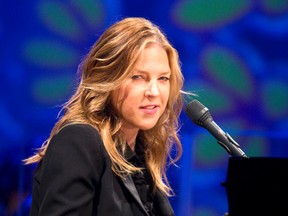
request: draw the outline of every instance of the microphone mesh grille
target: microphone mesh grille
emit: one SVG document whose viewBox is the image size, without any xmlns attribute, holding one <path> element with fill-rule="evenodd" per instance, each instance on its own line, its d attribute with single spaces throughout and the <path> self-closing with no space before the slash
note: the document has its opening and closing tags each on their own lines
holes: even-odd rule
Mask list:
<svg viewBox="0 0 288 216">
<path fill-rule="evenodd" d="M 194 122 L 198 121 L 200 116 L 198 115 L 201 114 L 202 110 L 206 108 L 204 105 L 197 100 L 193 100 L 186 106 L 185 111 L 186 113 L 193 122 Z"/>
</svg>

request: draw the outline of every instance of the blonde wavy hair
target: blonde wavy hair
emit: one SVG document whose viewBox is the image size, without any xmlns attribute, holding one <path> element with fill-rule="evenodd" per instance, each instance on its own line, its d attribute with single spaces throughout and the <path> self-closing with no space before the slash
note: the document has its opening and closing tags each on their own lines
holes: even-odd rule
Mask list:
<svg viewBox="0 0 288 216">
<path fill-rule="evenodd" d="M 112 162 L 112 169 L 118 176 L 123 177 L 134 172 L 141 171 L 141 169 L 130 164 L 123 156 L 126 146 L 126 142 L 121 135 L 120 131 L 122 123 L 121 117 L 116 111 L 112 105 L 111 98 L 112 92 L 120 87 L 123 82 L 131 73 L 131 71 L 143 49 L 151 43 L 156 43 L 162 46 L 166 51 L 169 61 L 171 71 L 170 84 L 170 94 L 166 109 L 155 126 L 151 129 L 145 131 L 139 130 L 138 138 L 144 146 L 145 155 L 147 166 L 151 173 L 155 186 L 154 191 L 157 187 L 168 196 L 173 195 L 173 191 L 170 186 L 166 174 L 167 165 L 174 164 L 181 157 L 182 151 L 182 147 L 178 134 L 179 126 L 178 119 L 182 109 L 183 101 L 181 94 L 182 92 L 183 81 L 178 54 L 159 27 L 155 25 L 148 20 L 143 18 L 125 18 L 117 22 L 108 28 L 93 45 L 90 51 L 80 64 L 78 70 L 80 77 L 78 88 L 68 102 L 63 105 L 61 117 L 55 125 L 47 139 L 36 154 L 24 160 L 25 164 L 29 164 L 41 161 L 53 136 L 58 133 L 61 128 L 68 124 L 88 124 L 94 127 L 99 133 L 102 138 L 105 147 Z M 171 157 L 171 150 L 175 145 L 175 155 Z"/>
</svg>

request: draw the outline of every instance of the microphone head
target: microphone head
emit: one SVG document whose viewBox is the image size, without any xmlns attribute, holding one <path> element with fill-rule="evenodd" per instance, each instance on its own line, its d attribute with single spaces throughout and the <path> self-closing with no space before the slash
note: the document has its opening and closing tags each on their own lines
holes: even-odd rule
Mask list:
<svg viewBox="0 0 288 216">
<path fill-rule="evenodd" d="M 212 119 L 211 115 L 210 113 L 207 107 L 206 107 L 201 103 L 198 100 L 194 99 L 186 106 L 185 111 L 188 116 L 192 121 L 193 122 L 198 125 L 203 126 L 205 121 L 209 118 L 211 121 Z"/>
</svg>

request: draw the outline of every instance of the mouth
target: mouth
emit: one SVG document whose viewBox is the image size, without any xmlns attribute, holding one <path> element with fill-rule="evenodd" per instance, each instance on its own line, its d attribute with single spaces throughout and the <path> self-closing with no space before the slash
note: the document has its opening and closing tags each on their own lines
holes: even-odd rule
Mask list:
<svg viewBox="0 0 288 216">
<path fill-rule="evenodd" d="M 158 105 L 149 105 L 145 106 L 142 106 L 140 107 L 144 113 L 151 115 L 156 113 L 159 107 Z"/>
<path fill-rule="evenodd" d="M 143 106 L 140 108 L 145 109 L 150 109 L 151 110 L 157 108 L 155 107 L 159 107 L 156 105 L 146 105 L 148 106 Z"/>
</svg>

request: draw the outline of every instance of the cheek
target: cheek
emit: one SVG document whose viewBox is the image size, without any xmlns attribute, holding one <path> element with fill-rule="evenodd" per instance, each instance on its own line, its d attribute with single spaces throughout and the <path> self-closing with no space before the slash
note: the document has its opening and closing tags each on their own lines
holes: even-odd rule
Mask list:
<svg viewBox="0 0 288 216">
<path fill-rule="evenodd" d="M 161 91 L 161 93 L 163 100 L 167 102 L 169 98 L 170 92 L 170 86 L 168 85 L 169 86 L 164 86 Z"/>
</svg>

